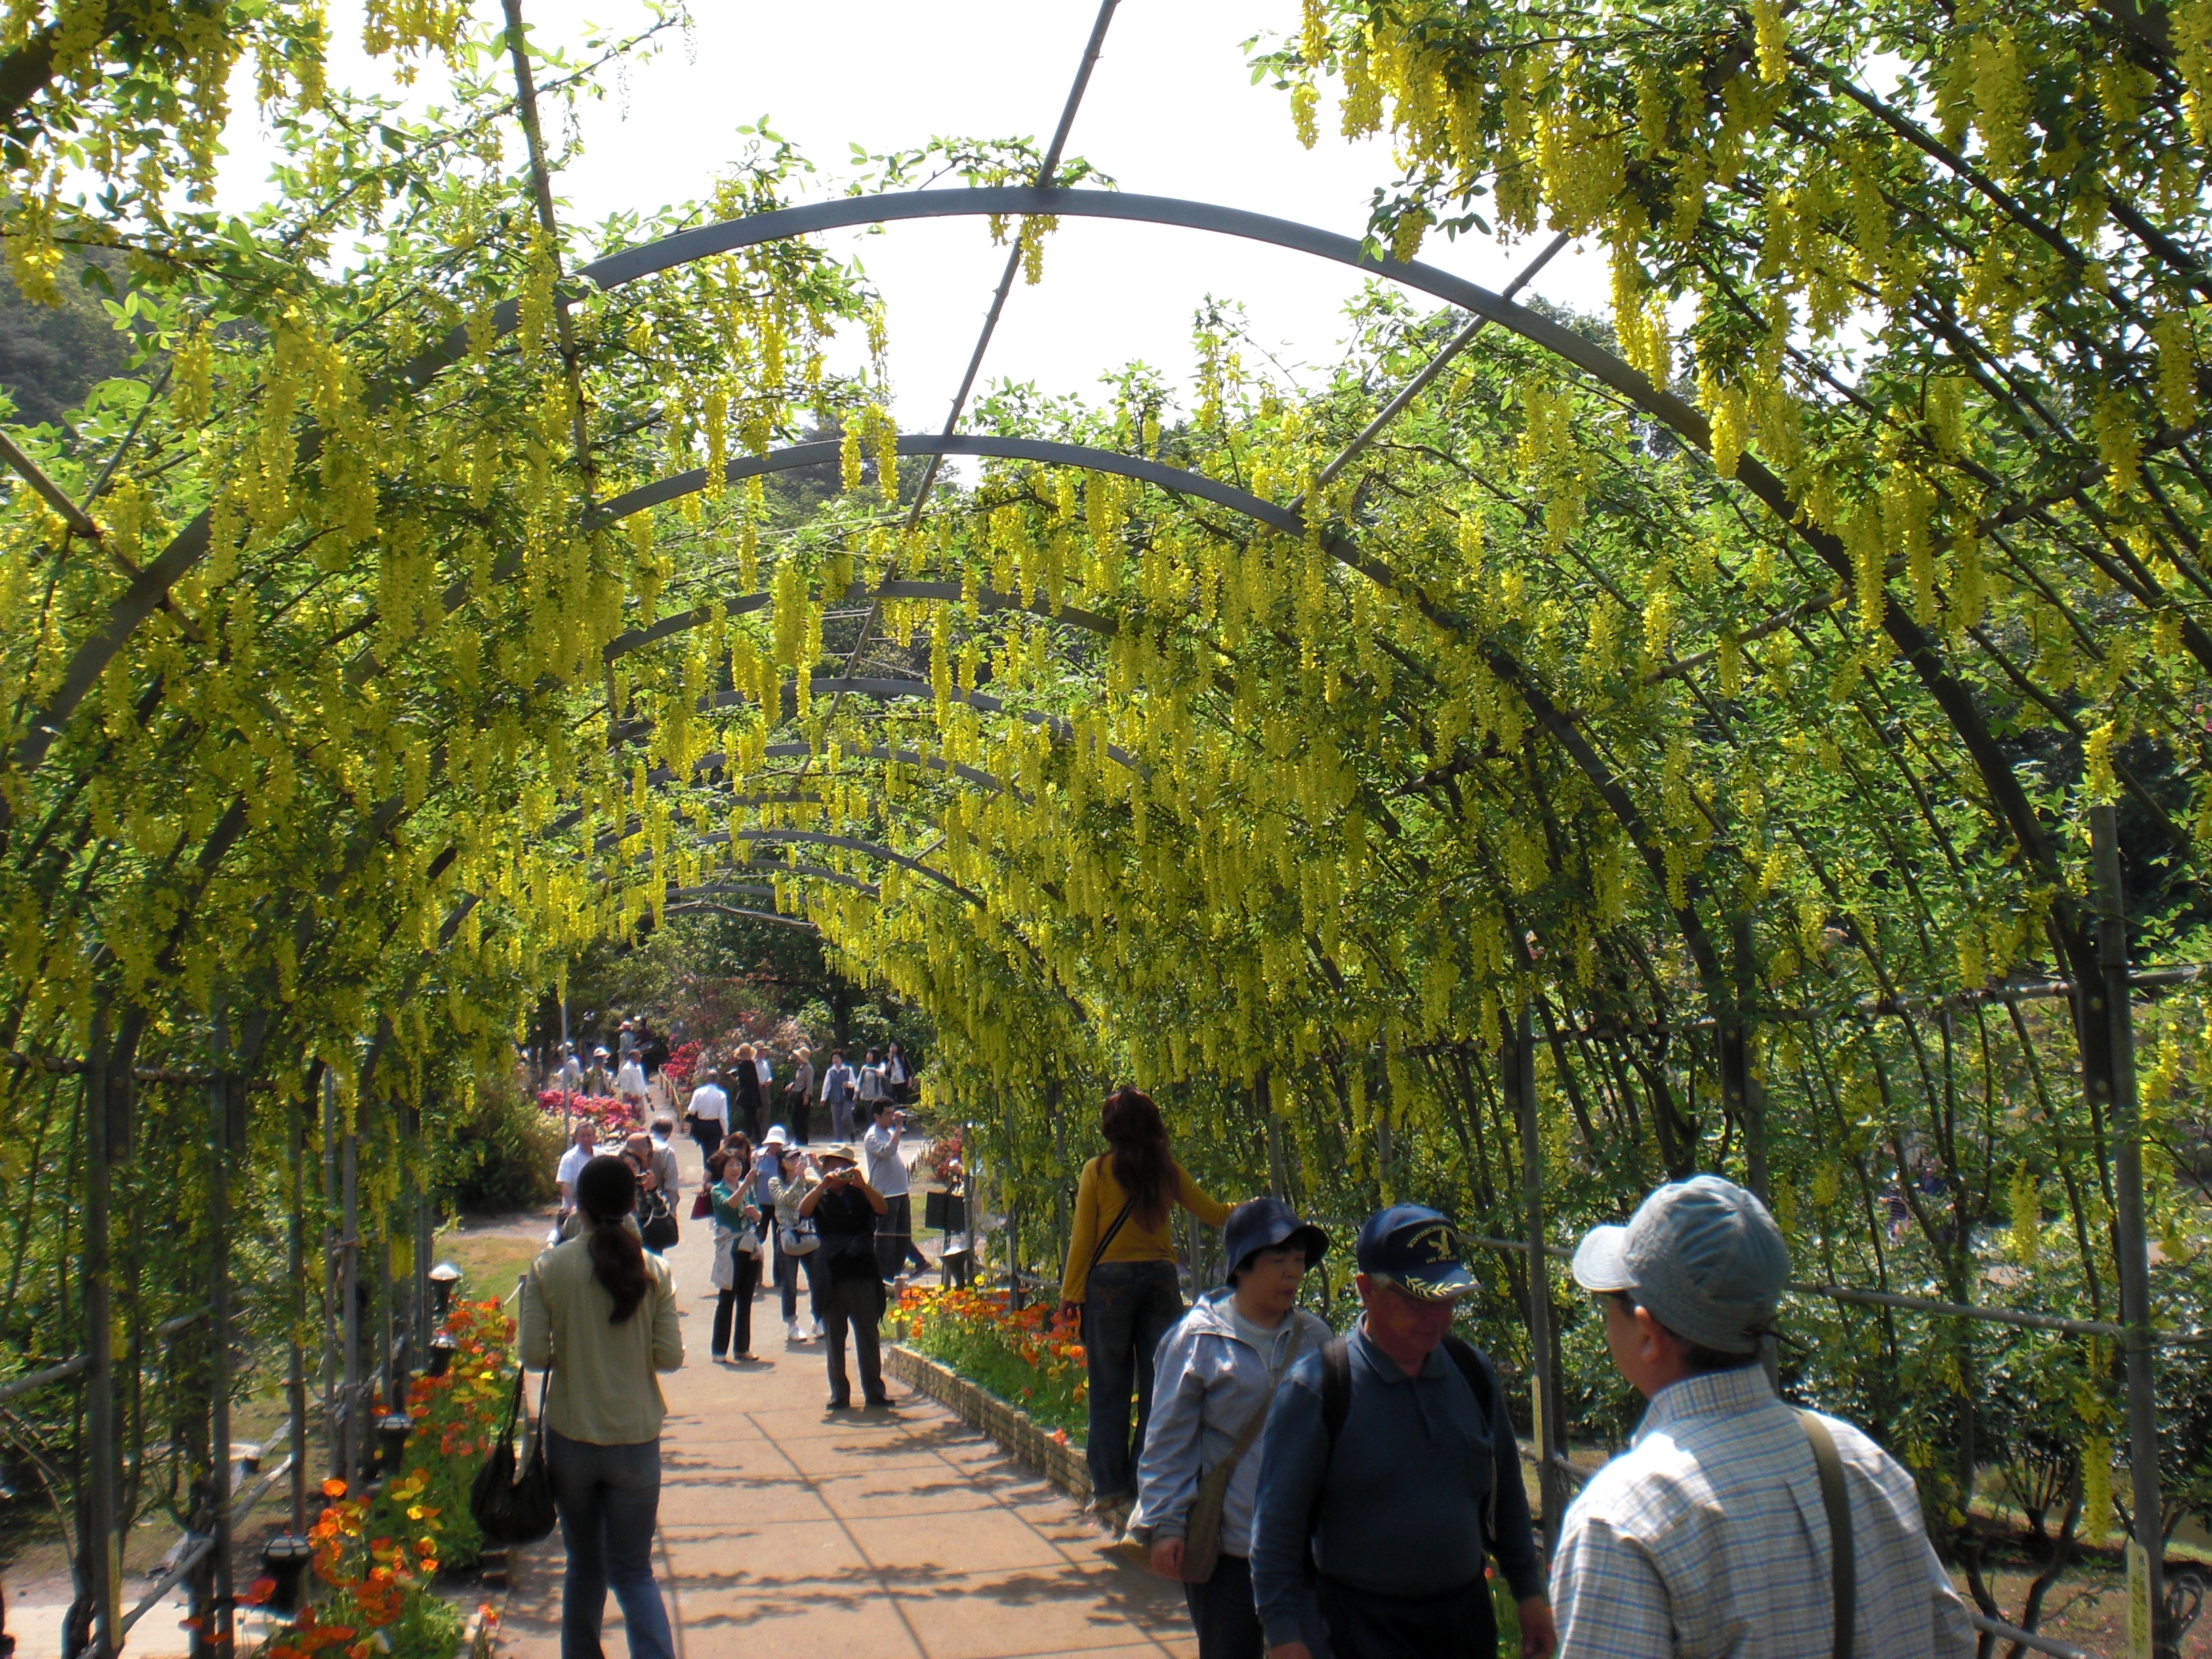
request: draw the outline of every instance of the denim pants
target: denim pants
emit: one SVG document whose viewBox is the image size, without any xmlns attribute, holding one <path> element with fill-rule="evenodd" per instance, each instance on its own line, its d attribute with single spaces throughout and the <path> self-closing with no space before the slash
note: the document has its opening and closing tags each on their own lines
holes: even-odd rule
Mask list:
<svg viewBox="0 0 2212 1659">
<path fill-rule="evenodd" d="M 659 1440 L 612 1446 L 572 1440 L 548 1428 L 545 1441 L 566 1559 L 562 1618 L 562 1659 L 601 1659 L 600 1640 L 607 1590 L 611 1587 L 623 1610 L 631 1659 L 674 1659 L 672 1633 L 651 1567 L 661 1470 Z"/>
<path fill-rule="evenodd" d="M 860 1274 L 825 1274 L 819 1282 L 817 1305 L 825 1328 L 825 1357 L 832 1406 L 849 1404 L 850 1392 L 845 1362 L 848 1328 L 865 1402 L 879 1405 L 887 1398 L 880 1369 L 879 1322 L 884 1305 L 884 1287 L 869 1263 Z"/>
<path fill-rule="evenodd" d="M 1086 1459 L 1097 1498 L 1123 1496 L 1134 1491 L 1133 1472 L 1148 1421 L 1153 1389 L 1153 1360 L 1164 1335 L 1184 1314 L 1175 1264 L 1167 1261 L 1098 1263 L 1089 1274 L 1083 1314 L 1083 1334 L 1088 1368 L 1088 1442 Z M 1136 1399 L 1133 1432 L 1130 1414 L 1132 1392 Z"/>
<path fill-rule="evenodd" d="M 819 1319 L 822 1316 L 822 1293 L 817 1280 L 817 1252 L 794 1256 L 779 1250 L 776 1255 L 775 1281 L 781 1291 L 782 1317 L 787 1324 L 795 1322 L 798 1291 L 802 1279 L 808 1293 L 811 1318 Z"/>
</svg>

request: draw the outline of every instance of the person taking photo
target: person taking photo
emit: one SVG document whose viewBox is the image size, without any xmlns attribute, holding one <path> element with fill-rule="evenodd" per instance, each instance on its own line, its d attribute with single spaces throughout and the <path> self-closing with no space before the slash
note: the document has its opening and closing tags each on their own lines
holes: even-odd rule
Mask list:
<svg viewBox="0 0 2212 1659">
<path fill-rule="evenodd" d="M 830 1389 L 827 1409 L 843 1410 L 850 1406 L 850 1388 L 844 1363 L 848 1335 L 855 1353 L 865 1406 L 876 1409 L 890 1405 L 881 1376 L 878 1327 L 885 1303 L 876 1255 L 873 1231 L 889 1206 L 860 1171 L 854 1149 L 842 1142 L 825 1146 L 817 1157 L 822 1179 L 799 1201 L 799 1214 L 813 1219 L 820 1242 L 817 1287 L 817 1317 L 826 1328 L 825 1355 Z"/>
</svg>

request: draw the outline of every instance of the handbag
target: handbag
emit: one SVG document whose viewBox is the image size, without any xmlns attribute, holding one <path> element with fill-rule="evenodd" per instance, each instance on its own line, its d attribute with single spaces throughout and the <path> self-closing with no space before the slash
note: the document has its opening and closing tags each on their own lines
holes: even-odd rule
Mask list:
<svg viewBox="0 0 2212 1659">
<path fill-rule="evenodd" d="M 1226 1458 L 1203 1474 L 1186 1518 L 1182 1578 L 1185 1583 L 1205 1583 L 1213 1577 L 1220 1554 L 1221 1529 L 1227 1486 L 1236 1470 L 1261 1433 L 1272 1403 L 1275 1386 L 1296 1360 L 1303 1340 L 1304 1327 L 1294 1309 L 1291 1314 L 1293 1327 L 1283 1370 L 1273 1379 L 1268 1395 L 1254 1410 Z"/>
<path fill-rule="evenodd" d="M 810 1255 L 818 1249 L 821 1242 L 813 1216 L 803 1216 L 790 1224 L 778 1227 L 777 1242 L 779 1252 L 785 1255 L 797 1257 Z"/>
<path fill-rule="evenodd" d="M 657 1189 L 647 1194 L 647 1215 L 641 1228 L 641 1240 L 647 1249 L 661 1252 L 678 1243 L 679 1229 L 665 1195 Z"/>
<path fill-rule="evenodd" d="M 538 1421 L 531 1438 L 530 1455 L 518 1474 L 513 1437 L 524 1400 L 527 1372 L 519 1365 L 509 1417 L 487 1462 L 472 1483 L 470 1497 L 470 1512 L 483 1536 L 490 1543 L 527 1546 L 549 1536 L 557 1522 L 557 1506 L 544 1455 L 544 1413 L 546 1393 L 550 1391 L 550 1368 L 542 1388 Z"/>
<path fill-rule="evenodd" d="M 711 1193 L 703 1188 L 695 1197 L 690 1218 L 696 1220 L 711 1218 L 713 1211 L 713 1203 Z"/>
</svg>

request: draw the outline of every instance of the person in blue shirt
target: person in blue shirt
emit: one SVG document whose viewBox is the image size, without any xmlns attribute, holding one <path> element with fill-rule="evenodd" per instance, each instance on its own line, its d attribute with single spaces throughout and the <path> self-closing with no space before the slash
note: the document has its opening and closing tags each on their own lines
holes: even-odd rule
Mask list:
<svg viewBox="0 0 2212 1659">
<path fill-rule="evenodd" d="M 1475 1287 L 1462 1263 L 1458 1231 L 1436 1210 L 1406 1204 L 1382 1211 L 1362 1226 L 1355 1249 L 1362 1317 L 1352 1331 L 1297 1362 L 1274 1398 L 1262 1438 L 1250 1561 L 1255 1597 L 1271 1659 L 1321 1659 L 1308 1622 L 1310 1595 L 1334 1659 L 1496 1659 L 1498 1641 L 1485 1566 L 1493 1560 L 1518 1604 L 1523 1659 L 1551 1654 L 1557 1639 L 1504 1396 L 1486 1358 L 1449 1334 L 1456 1302 Z"/>
</svg>

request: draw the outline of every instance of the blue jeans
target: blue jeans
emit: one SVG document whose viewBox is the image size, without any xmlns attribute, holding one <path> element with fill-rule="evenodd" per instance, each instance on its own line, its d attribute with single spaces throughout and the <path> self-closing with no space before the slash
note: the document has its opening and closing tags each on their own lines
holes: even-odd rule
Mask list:
<svg viewBox="0 0 2212 1659">
<path fill-rule="evenodd" d="M 1124 1495 L 1133 1492 L 1133 1470 L 1147 1425 L 1153 1389 L 1153 1360 L 1161 1340 L 1184 1312 L 1175 1265 L 1165 1261 L 1100 1262 L 1089 1274 L 1083 1314 L 1083 1331 L 1088 1371 L 1088 1442 L 1085 1456 L 1097 1498 Z M 1133 1389 L 1136 1407 L 1133 1435 L 1129 1410 Z"/>
<path fill-rule="evenodd" d="M 549 1468 L 556 1496 L 566 1559 L 562 1618 L 562 1659 L 601 1659 L 600 1638 L 607 1591 L 611 1586 L 623 1613 L 631 1659 L 673 1659 L 673 1638 L 651 1568 L 661 1471 L 659 1440 L 607 1446 L 568 1438 L 548 1428 L 546 1434 Z"/>
</svg>

